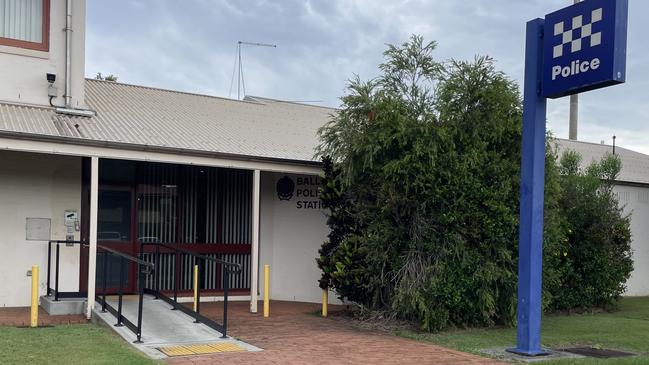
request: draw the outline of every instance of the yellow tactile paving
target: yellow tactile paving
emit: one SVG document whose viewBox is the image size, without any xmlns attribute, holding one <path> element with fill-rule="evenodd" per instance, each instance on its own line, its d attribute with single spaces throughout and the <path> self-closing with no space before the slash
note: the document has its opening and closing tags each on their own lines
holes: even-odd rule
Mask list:
<svg viewBox="0 0 649 365">
<path fill-rule="evenodd" d="M 160 347 L 159 350 L 169 357 L 195 355 L 216 353 L 223 352 L 242 352 L 247 351 L 239 345 L 232 343 L 215 343 L 213 344 L 204 344 L 182 345 L 174 346 Z"/>
</svg>

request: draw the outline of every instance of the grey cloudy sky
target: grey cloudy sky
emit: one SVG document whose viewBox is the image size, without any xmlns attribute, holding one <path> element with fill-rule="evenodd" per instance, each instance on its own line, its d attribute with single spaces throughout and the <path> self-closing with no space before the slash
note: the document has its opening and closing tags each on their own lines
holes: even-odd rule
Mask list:
<svg viewBox="0 0 649 365">
<path fill-rule="evenodd" d="M 247 94 L 287 100 L 320 100 L 320 105 L 339 106 L 338 98 L 344 94 L 347 80 L 355 73 L 365 80 L 375 76 L 386 43 L 401 43 L 414 33 L 439 42 L 436 57 L 440 60 L 454 59 L 469 60 L 478 54 L 492 56 L 497 62 L 497 67 L 522 84 L 523 70 L 524 26 L 526 21 L 571 4 L 572 0 L 274 0 L 87 0 L 87 38 L 86 73 L 90 78 L 98 72 L 118 75 L 121 82 L 229 97 L 237 40 L 278 44 L 277 48 L 246 47 L 242 51 Z M 579 139 L 597 143 L 604 139 L 609 145 L 615 133 L 619 145 L 649 154 L 649 43 L 646 38 L 649 34 L 649 0 L 629 0 L 630 6 L 627 75 L 627 84 L 581 94 Z M 549 102 L 549 127 L 556 136 L 567 138 L 569 100 L 565 98 Z M 232 97 L 237 97 L 235 80 Z"/>
</svg>

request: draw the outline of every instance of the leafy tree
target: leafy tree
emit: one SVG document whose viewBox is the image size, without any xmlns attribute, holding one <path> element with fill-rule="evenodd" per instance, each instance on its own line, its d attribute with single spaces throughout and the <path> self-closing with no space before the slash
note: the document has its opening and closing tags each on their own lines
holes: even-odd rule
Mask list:
<svg viewBox="0 0 649 365">
<path fill-rule="evenodd" d="M 516 84 L 494 69 L 492 59 L 480 57 L 471 62 L 450 62 L 447 66 L 436 62 L 431 58 L 436 43 L 424 43 L 421 37 L 413 36 L 410 41 L 399 46 L 390 46 L 385 53 L 386 60 L 380 67 L 383 75 L 365 83 L 356 78 L 351 81 L 340 113 L 320 131 L 322 141 L 320 155 L 331 157 L 340 170 L 339 182 L 351 197 L 353 220 L 360 229 L 349 234 L 334 246 L 332 284 L 339 294 L 370 308 L 391 310 L 403 317 L 419 321 L 425 329 L 433 330 L 452 324 L 477 324 L 511 323 L 515 315 L 516 259 L 512 253 L 515 249 L 518 201 L 518 165 L 520 161 L 520 99 Z"/>
<path fill-rule="evenodd" d="M 100 80 L 107 81 L 116 82 L 118 79 L 118 77 L 112 74 L 111 74 L 107 76 L 103 76 L 101 72 L 98 72 L 95 77 L 96 80 Z"/>
</svg>

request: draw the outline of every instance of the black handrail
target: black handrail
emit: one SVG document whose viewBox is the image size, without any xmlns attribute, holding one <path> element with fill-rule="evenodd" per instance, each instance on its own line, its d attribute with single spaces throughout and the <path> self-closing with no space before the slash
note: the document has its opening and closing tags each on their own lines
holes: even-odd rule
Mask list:
<svg viewBox="0 0 649 365">
<path fill-rule="evenodd" d="M 228 314 L 228 299 L 230 275 L 241 273 L 242 269 L 240 264 L 234 263 L 200 254 L 167 243 L 149 242 L 140 241 L 140 253 L 142 253 L 144 245 L 156 245 L 155 265 L 138 258 L 102 245 L 97 245 L 97 249 L 105 252 L 103 259 L 103 289 L 101 295 L 96 294 L 96 299 L 102 306 L 102 312 L 108 311 L 117 317 L 116 326 L 125 326 L 137 335 L 136 343 L 141 343 L 142 325 L 143 293 L 154 294 L 156 299 L 162 299 L 171 304 L 174 310 L 178 309 L 195 318 L 195 323 L 202 323 L 222 333 L 223 338 L 227 338 Z M 194 263 L 198 264 L 201 277 L 203 276 L 204 262 L 209 261 L 221 264 L 224 275 L 222 275 L 224 296 L 223 315 L 223 325 L 219 324 L 215 321 L 200 314 L 200 301 L 201 293 L 200 284 L 197 288 L 197 310 L 193 311 L 178 302 L 178 285 L 180 278 L 174 276 L 174 295 L 173 300 L 160 291 L 158 277 L 160 257 L 160 247 L 164 247 L 173 251 L 176 258 L 176 264 L 179 264 L 179 254 L 192 255 Z M 54 294 L 55 301 L 65 298 L 83 298 L 87 296 L 86 292 L 59 292 L 60 250 L 60 244 L 89 246 L 87 242 L 72 240 L 49 240 L 48 245 L 47 282 L 47 296 Z M 125 265 L 126 261 L 130 261 L 138 265 L 138 292 L 139 296 L 137 326 L 132 322 L 122 315 L 122 310 L 125 275 L 126 270 Z M 116 309 L 106 301 L 107 287 L 108 253 L 120 258 L 120 283 L 118 293 L 118 308 Z M 55 277 L 55 284 L 53 289 L 51 286 L 52 244 L 56 244 Z M 154 290 L 145 287 L 145 275 L 154 275 Z"/>
<path fill-rule="evenodd" d="M 143 253 L 145 245 L 152 245 L 156 246 L 155 257 L 155 267 L 154 286 L 153 290 L 147 289 L 147 293 L 155 295 L 156 299 L 162 299 L 173 306 L 172 310 L 180 310 L 189 315 L 195 317 L 195 323 L 202 323 L 222 333 L 222 338 L 227 338 L 228 314 L 228 298 L 230 275 L 241 273 L 242 269 L 240 264 L 230 262 L 200 254 L 180 248 L 175 245 L 165 243 L 140 240 L 140 252 Z M 223 309 L 223 324 L 221 325 L 215 321 L 200 314 L 200 300 L 201 294 L 200 283 L 196 286 L 197 294 L 196 311 L 191 310 L 178 302 L 178 283 L 181 279 L 176 275 L 174 275 L 174 295 L 173 299 L 162 293 L 159 289 L 159 279 L 157 276 L 160 259 L 160 246 L 174 251 L 176 265 L 179 265 L 179 254 L 185 254 L 193 257 L 194 264 L 199 266 L 199 275 L 202 279 L 204 261 L 210 261 L 221 265 L 223 272 L 223 290 L 224 294 Z M 182 270 L 175 270 L 178 272 L 182 274 Z"/>
<path fill-rule="evenodd" d="M 104 250 L 103 263 L 103 286 L 102 295 L 96 295 L 96 299 L 102 306 L 102 312 L 108 311 L 117 317 L 117 322 L 115 326 L 119 327 L 124 325 L 137 335 L 137 339 L 134 343 L 142 343 L 141 339 L 142 331 L 143 297 L 144 295 L 146 275 L 151 275 L 155 268 L 153 264 L 147 262 L 135 257 L 118 251 L 102 245 L 97 245 L 97 250 Z M 122 314 L 123 291 L 124 283 L 125 259 L 138 265 L 138 291 L 139 297 L 138 307 L 137 326 Z M 118 294 L 118 308 L 116 309 L 109 304 L 106 299 L 107 289 L 107 279 L 108 253 L 119 257 L 120 261 L 120 282 Z"/>
<path fill-rule="evenodd" d="M 83 241 L 71 240 L 49 240 L 48 243 L 47 275 L 47 295 L 48 297 L 54 294 L 54 300 L 57 301 L 62 298 L 83 298 L 87 296 L 87 293 L 79 291 L 75 292 L 59 292 L 60 252 L 60 244 L 64 244 L 67 246 L 79 244 L 83 245 L 87 244 Z M 52 244 L 56 244 L 55 259 L 55 285 L 53 289 L 51 286 L 51 272 L 52 250 Z"/>
</svg>

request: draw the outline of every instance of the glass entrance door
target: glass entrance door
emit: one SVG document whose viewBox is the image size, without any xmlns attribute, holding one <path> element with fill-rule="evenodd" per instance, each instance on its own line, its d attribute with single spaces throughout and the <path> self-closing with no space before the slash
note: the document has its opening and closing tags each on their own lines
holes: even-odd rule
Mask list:
<svg viewBox="0 0 649 365">
<path fill-rule="evenodd" d="M 132 256 L 137 256 L 136 242 L 134 238 L 134 204 L 132 187 L 110 187 L 106 186 L 99 189 L 98 200 L 98 214 L 97 241 L 99 245 L 105 246 Z M 107 254 L 99 248 L 97 254 L 97 293 L 101 292 L 103 288 L 104 262 L 106 263 L 106 282 L 109 292 L 113 293 L 119 288 L 120 278 L 121 259 L 113 254 Z M 124 259 L 124 292 L 135 292 L 135 265 Z"/>
</svg>

